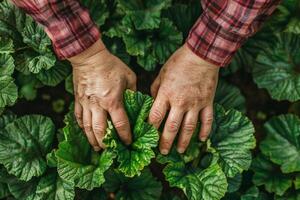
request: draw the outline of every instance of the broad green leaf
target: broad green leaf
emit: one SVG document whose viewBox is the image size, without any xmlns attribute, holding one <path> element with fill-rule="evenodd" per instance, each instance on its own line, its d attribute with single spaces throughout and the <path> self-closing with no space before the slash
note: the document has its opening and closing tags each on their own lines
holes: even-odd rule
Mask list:
<svg viewBox="0 0 300 200">
<path fill-rule="evenodd" d="M 125 1 L 127 0 L 118 0 L 118 2 L 121 8 L 131 19 L 134 23 L 136 29 L 138 30 L 151 29 L 158 28 L 161 20 L 161 10 L 170 6 L 171 1 L 169 0 L 149 0 L 145 1 L 133 0 Z"/>
<path fill-rule="evenodd" d="M 65 90 L 71 94 L 74 94 L 73 78 L 73 76 L 71 73 L 65 80 Z"/>
<path fill-rule="evenodd" d="M 182 43 L 183 38 L 182 35 L 168 18 L 163 18 L 158 29 L 153 35 L 152 42 L 154 55 L 160 64 L 164 64 L 174 51 L 178 49 Z"/>
<path fill-rule="evenodd" d="M 106 20 L 109 16 L 108 6 L 107 5 L 112 2 L 111 1 L 103 0 L 96 0 L 98 1 L 90 0 L 81 0 L 81 3 L 88 9 L 91 16 L 93 20 L 98 26 L 98 27 L 103 26 Z"/>
<path fill-rule="evenodd" d="M 18 97 L 18 92 L 16 84 L 15 85 L 14 80 L 12 77 L 8 76 L 0 76 L 0 107 L 2 108 L 6 106 L 10 106 L 14 104 L 16 101 Z"/>
<path fill-rule="evenodd" d="M 271 198 L 267 198 L 269 197 L 264 193 L 260 192 L 258 188 L 255 186 L 254 186 L 250 188 L 246 191 L 246 193 L 242 195 L 241 196 L 240 200 L 271 200 Z"/>
<path fill-rule="evenodd" d="M 122 173 L 112 169 L 112 170 L 108 171 L 105 176 L 107 181 L 104 185 L 105 190 L 108 192 L 112 192 L 116 195 L 115 199 L 118 200 L 156 200 L 160 197 L 162 190 L 162 184 L 153 177 L 149 169 L 147 168 L 142 171 L 140 176 L 136 176 L 132 178 L 125 177 Z"/>
<path fill-rule="evenodd" d="M 50 51 L 49 47 L 51 44 L 51 42 L 49 38 L 42 27 L 33 21 L 33 19 L 29 17 L 27 17 L 25 21 L 25 25 L 26 24 L 22 32 L 23 40 L 23 42 L 32 48 L 37 52 L 41 53 L 42 54 Z"/>
<path fill-rule="evenodd" d="M 152 71 L 155 70 L 157 64 L 157 60 L 153 54 L 151 53 L 153 52 L 148 52 L 143 56 L 138 56 L 137 59 L 137 63 L 141 66 L 146 70 L 148 71 Z"/>
<path fill-rule="evenodd" d="M 57 160 L 57 170 L 60 177 L 65 181 L 71 183 L 73 185 L 82 189 L 92 190 L 94 188 L 99 187 L 105 182 L 104 176 L 104 172 L 110 167 L 113 162 L 114 157 L 114 153 L 109 150 L 105 150 L 101 153 L 94 152 L 87 140 L 86 136 L 77 124 L 73 112 L 70 112 L 66 117 L 65 121 L 66 125 L 63 130 L 65 136 L 65 140 L 59 143 L 58 149 L 55 153 Z"/>
<path fill-rule="evenodd" d="M 37 89 L 41 87 L 42 85 L 38 79 L 33 74 L 25 75 L 22 73 L 18 73 L 18 76 L 16 82 L 19 88 L 19 96 L 20 98 L 24 98 L 29 101 L 35 99 L 37 95 Z"/>
<path fill-rule="evenodd" d="M 243 112 L 247 111 L 246 110 L 246 104 L 245 106 L 246 101 L 244 96 L 241 93 L 240 89 L 237 87 L 228 83 L 224 80 L 220 79 L 216 90 L 215 99 L 214 101 L 219 104 L 223 106 L 224 108 L 229 109 L 233 108 Z"/>
<path fill-rule="evenodd" d="M 242 176 L 241 174 L 237 174 L 237 175 L 231 178 L 227 178 L 228 186 L 227 192 L 230 193 L 237 192 L 235 191 L 239 190 L 240 187 L 242 182 Z"/>
<path fill-rule="evenodd" d="M 71 72 L 71 68 L 67 63 L 59 62 L 57 61 L 56 63 L 51 69 L 47 70 L 43 69 L 37 74 L 37 78 L 45 85 L 54 87 L 55 86 L 57 85 L 65 79 L 67 78 L 67 77 Z"/>
<path fill-rule="evenodd" d="M 25 19 L 27 18 L 25 14 L 18 8 L 14 6 L 11 2 L 7 0 L 4 0 L 0 2 L 0 35 L 5 37 L 9 37 L 13 39 L 15 44 L 18 46 L 23 44 L 21 33 L 23 29 L 25 26 Z"/>
<path fill-rule="evenodd" d="M 8 54 L 1 54 L 0 52 L 0 76 L 9 76 L 13 74 L 15 66 L 14 64 L 14 60 L 12 56 Z M 0 47 L 1 49 L 1 45 Z"/>
<path fill-rule="evenodd" d="M 15 49 L 14 51 L 14 47 L 13 40 L 9 38 L 4 37 L 0 37 L 0 54 L 7 54 L 14 53 Z"/>
<path fill-rule="evenodd" d="M 26 53 L 25 54 L 25 58 L 24 62 L 26 68 L 31 72 L 35 74 L 39 73 L 42 69 L 48 70 L 49 69 L 55 65 L 56 59 L 53 53 L 49 52 L 49 53 L 42 54 L 38 54 L 34 52 Z"/>
<path fill-rule="evenodd" d="M 129 54 L 126 52 L 126 48 L 124 42 L 119 38 L 113 38 L 113 39 L 108 37 L 102 36 L 102 39 L 106 46 L 110 51 L 113 54 L 123 61 L 125 63 L 129 65 L 130 63 L 131 58 Z"/>
<path fill-rule="evenodd" d="M 136 175 L 139 175 L 141 170 L 146 166 L 150 164 L 151 159 L 155 157 L 154 150 L 153 152 L 152 148 L 156 147 L 159 139 L 159 135 L 157 130 L 151 125 L 146 122 L 148 116 L 153 102 L 153 99 L 150 97 L 141 93 L 127 90 L 124 94 L 124 105 L 130 122 L 132 133 L 132 144 L 129 146 L 124 145 L 119 138 L 113 126 L 109 122 L 109 127 L 106 134 L 104 141 L 108 149 L 116 152 L 119 165 L 118 168 L 125 176 L 132 177 Z"/>
<path fill-rule="evenodd" d="M 50 118 L 38 115 L 28 115 L 19 118 L 10 123 L 6 126 L 4 131 L 0 133 L 0 163 L 3 164 L 10 174 L 17 176 L 20 180 L 29 181 L 32 177 L 37 176 L 41 176 L 45 172 L 46 168 L 46 161 L 44 157 L 50 150 L 54 136 L 55 127 L 53 123 Z"/>
<path fill-rule="evenodd" d="M 255 148 L 256 143 L 254 135 L 254 128 L 250 120 L 240 112 L 232 109 L 230 110 L 226 110 L 222 107 L 218 105 L 215 105 L 214 112 L 214 120 L 212 129 L 211 133 L 211 137 L 212 147 L 216 149 L 220 156 L 219 164 L 227 177 L 233 177 L 237 174 L 249 168 L 251 163 L 251 149 Z"/>
<path fill-rule="evenodd" d="M 0 130 L 3 130 L 7 124 L 8 124 L 14 121 L 17 117 L 15 114 L 11 113 L 5 113 L 1 115 L 0 116 Z"/>
<path fill-rule="evenodd" d="M 261 154 L 255 158 L 252 163 L 251 168 L 254 171 L 253 182 L 256 186 L 260 186 L 264 185 L 265 189 L 269 192 L 278 195 L 282 196 L 292 185 L 292 181 L 290 177 L 288 175 L 282 174 L 278 167 L 262 155 Z"/>
<path fill-rule="evenodd" d="M 261 142 L 260 147 L 261 150 L 264 155 L 270 158 L 271 161 L 279 165 L 280 165 L 281 169 L 283 173 L 288 173 L 300 171 L 300 119 L 296 115 L 288 114 L 286 115 L 282 115 L 274 117 L 270 120 L 264 125 L 265 131 L 267 135 L 265 139 Z"/>
<path fill-rule="evenodd" d="M 47 166 L 50 167 L 56 168 L 57 166 L 57 159 L 55 153 L 56 150 L 54 148 L 51 152 L 46 155 Z"/>
<path fill-rule="evenodd" d="M 3 183 L 0 182 L 0 199 L 2 199 L 8 197 L 10 194 L 10 192 L 9 192 L 7 184 Z"/>
<path fill-rule="evenodd" d="M 296 101 L 300 99 L 300 76 L 298 67 L 300 62 L 300 36 L 292 34 L 287 33 L 277 34 L 277 39 L 273 42 L 268 44 L 268 47 L 261 51 L 256 58 L 256 62 L 253 69 L 253 76 L 255 81 L 259 88 L 263 88 L 267 89 L 272 98 L 276 100 L 283 100 Z"/>
<path fill-rule="evenodd" d="M 291 191 L 286 194 L 282 196 L 275 196 L 274 200 L 299 200 L 300 198 L 300 192 L 299 190 L 297 191 Z"/>
<path fill-rule="evenodd" d="M 75 190 L 73 186 L 68 183 L 63 181 L 58 175 L 55 171 L 47 172 L 47 174 L 43 176 L 38 178 L 34 178 L 29 181 L 25 182 L 18 179 L 14 176 L 10 175 L 1 169 L 0 174 L 1 179 L 7 184 L 10 192 L 16 199 L 21 200 L 73 200 L 75 196 Z"/>
<path fill-rule="evenodd" d="M 49 174 L 41 178 L 38 183 L 35 193 L 35 197 L 34 200 L 73 200 L 75 196 L 75 190 L 72 184 L 66 182 L 61 179 L 56 172 L 52 173 Z"/>
<path fill-rule="evenodd" d="M 166 17 L 172 21 L 179 31 L 183 33 L 183 37 L 187 39 L 189 32 L 194 24 L 201 14 L 201 6 L 199 2 L 197 1 L 192 1 L 187 3 L 181 4 L 183 3 L 177 3 L 173 5 L 163 12 L 163 17 Z"/>
<path fill-rule="evenodd" d="M 227 184 L 225 175 L 219 165 L 216 163 L 211 164 L 208 168 L 202 170 L 198 167 L 189 167 L 189 165 L 185 165 L 184 160 L 177 162 L 171 162 L 165 167 L 163 171 L 165 175 L 166 179 L 169 183 L 171 187 L 177 187 L 183 190 L 183 191 L 189 200 L 219 200 L 224 196 L 227 189 Z"/>
<path fill-rule="evenodd" d="M 293 182 L 294 184 L 294 186 L 296 190 L 300 189 L 300 174 L 298 174 Z"/>
</svg>

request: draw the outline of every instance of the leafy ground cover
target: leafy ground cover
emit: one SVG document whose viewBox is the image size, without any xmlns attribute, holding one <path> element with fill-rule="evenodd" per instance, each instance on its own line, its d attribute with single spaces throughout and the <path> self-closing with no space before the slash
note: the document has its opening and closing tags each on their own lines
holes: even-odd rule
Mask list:
<svg viewBox="0 0 300 200">
<path fill-rule="evenodd" d="M 83 133 L 76 123 L 73 114 L 72 75 L 69 63 L 57 60 L 51 46 L 51 42 L 40 26 L 6 0 L 0 0 L 0 199 L 35 200 L 84 200 L 88 199 L 169 200 L 189 199 L 194 200 L 272 200 L 300 200 L 300 86 L 300 58 L 299 43 L 300 33 L 299 0 L 286 0 L 282 3 L 260 31 L 239 50 L 230 66 L 221 70 L 219 85 L 216 92 L 214 122 L 210 138 L 206 143 L 200 143 L 195 136 L 185 154 L 178 154 L 174 148 L 168 156 L 161 155 L 157 148 L 160 132 L 146 122 L 153 100 L 148 90 L 163 63 L 184 41 L 190 28 L 201 13 L 199 1 L 163 0 L 150 0 L 144 3 L 138 0 L 81 0 L 82 4 L 90 9 L 92 17 L 103 32 L 103 40 L 113 53 L 131 66 L 138 76 L 138 92 L 126 91 L 124 95 L 124 103 L 133 131 L 133 144 L 128 147 L 121 143 L 111 122 L 104 141 L 107 148 L 99 154 L 93 151 Z"/>
</svg>

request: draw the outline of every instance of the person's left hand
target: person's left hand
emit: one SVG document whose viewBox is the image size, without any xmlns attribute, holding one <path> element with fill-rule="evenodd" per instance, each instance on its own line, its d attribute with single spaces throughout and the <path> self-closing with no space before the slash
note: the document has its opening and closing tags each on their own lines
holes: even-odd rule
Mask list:
<svg viewBox="0 0 300 200">
<path fill-rule="evenodd" d="M 210 133 L 213 119 L 213 101 L 217 84 L 219 67 L 202 59 L 192 52 L 185 44 L 173 54 L 162 68 L 158 76 L 151 87 L 151 93 L 155 100 L 149 115 L 149 122 L 158 128 L 163 120 L 168 110 L 169 112 L 160 141 L 160 152 L 165 155 L 168 154 L 175 138 L 177 133 L 180 132 L 177 147 L 177 151 L 182 154 L 186 149 L 196 128 L 199 117 L 201 122 L 201 129 L 199 134 L 199 138 L 201 141 L 205 141 Z"/>
</svg>

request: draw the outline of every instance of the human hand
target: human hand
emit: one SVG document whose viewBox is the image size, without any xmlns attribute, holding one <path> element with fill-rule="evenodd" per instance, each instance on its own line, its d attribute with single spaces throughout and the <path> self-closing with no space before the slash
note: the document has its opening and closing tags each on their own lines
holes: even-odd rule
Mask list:
<svg viewBox="0 0 300 200">
<path fill-rule="evenodd" d="M 201 141 L 205 141 L 210 133 L 213 120 L 213 101 L 218 79 L 219 67 L 202 59 L 193 53 L 185 44 L 173 54 L 162 68 L 158 76 L 151 86 L 151 92 L 155 99 L 154 103 L 151 109 L 149 117 L 149 122 L 158 128 L 163 120 L 168 110 L 170 110 L 163 131 L 160 141 L 159 147 L 162 154 L 168 154 L 175 138 L 177 133 L 180 132 L 177 147 L 177 151 L 180 153 L 184 153 L 189 143 L 197 125 L 199 117 L 201 121 L 201 129 L 199 134 L 199 138 Z"/>
<path fill-rule="evenodd" d="M 101 40 L 99 40 L 91 47 L 80 54 L 69 59 L 73 68 L 73 76 L 75 100 L 75 116 L 80 127 L 83 128 L 89 142 L 93 147 L 95 151 L 99 151 L 100 149 L 105 147 L 102 142 L 107 126 L 107 114 L 109 114 L 121 140 L 128 145 L 132 141 L 129 121 L 123 106 L 123 92 L 127 89 L 136 90 L 136 75 L 130 68 L 119 59 L 110 53 L 105 47 Z"/>
</svg>

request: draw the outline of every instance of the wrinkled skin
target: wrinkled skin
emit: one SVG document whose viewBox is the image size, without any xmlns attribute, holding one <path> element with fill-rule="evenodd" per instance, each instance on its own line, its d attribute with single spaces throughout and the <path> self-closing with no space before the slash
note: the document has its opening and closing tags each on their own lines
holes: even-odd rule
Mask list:
<svg viewBox="0 0 300 200">
<path fill-rule="evenodd" d="M 210 133 L 213 120 L 213 101 L 217 84 L 219 67 L 208 62 L 195 55 L 185 44 L 172 55 L 162 68 L 158 76 L 152 85 L 151 92 L 155 99 L 154 103 L 149 116 L 149 122 L 157 128 L 160 126 L 168 111 L 169 111 L 160 141 L 159 147 L 162 154 L 168 154 L 175 138 L 178 133 L 179 137 L 177 145 L 177 151 L 182 154 L 186 149 L 196 128 L 197 122 L 200 118 L 201 124 L 201 129 L 199 133 L 199 138 L 201 141 L 205 141 Z"/>
<path fill-rule="evenodd" d="M 101 40 L 100 40 L 91 47 L 82 53 L 69 59 L 73 67 L 73 76 L 75 99 L 75 115 L 78 122 L 79 126 L 83 128 L 89 142 L 93 147 L 95 151 L 99 151 L 100 149 L 105 147 L 102 142 L 107 126 L 107 117 L 109 115 L 120 137 L 124 143 L 128 145 L 132 142 L 130 126 L 129 121 L 123 106 L 123 92 L 127 89 L 136 90 L 136 77 L 134 72 L 118 58 L 111 54 L 105 47 Z"/>
</svg>

